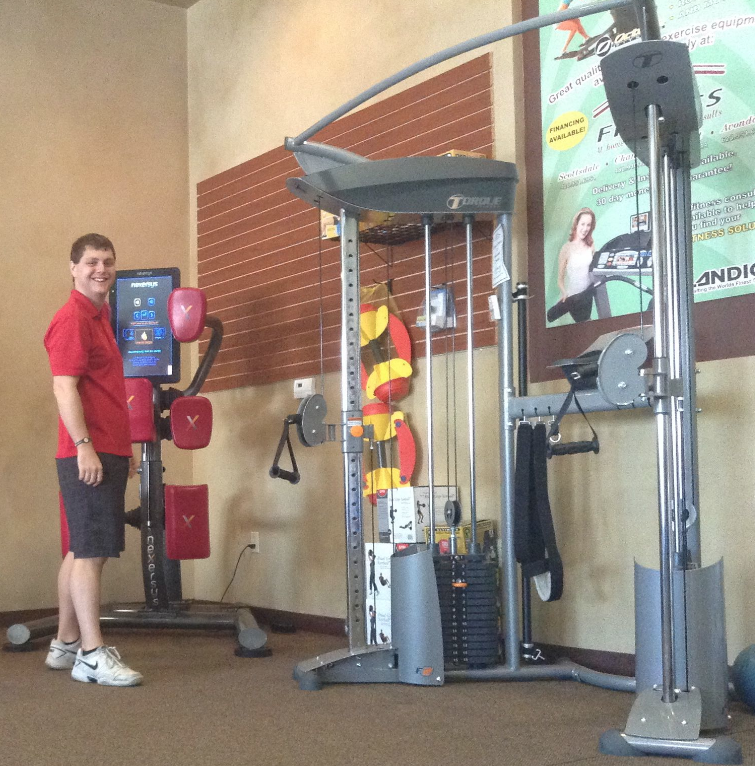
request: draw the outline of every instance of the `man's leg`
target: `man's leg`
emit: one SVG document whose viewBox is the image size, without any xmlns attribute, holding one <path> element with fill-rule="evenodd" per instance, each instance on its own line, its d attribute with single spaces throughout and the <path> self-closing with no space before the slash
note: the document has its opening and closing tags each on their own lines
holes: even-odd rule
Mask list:
<svg viewBox="0 0 755 766">
<path fill-rule="evenodd" d="M 71 597 L 70 585 L 71 573 L 74 560 L 73 553 L 69 551 L 64 558 L 59 571 L 58 578 L 59 619 L 57 639 L 68 644 L 76 641 L 80 635 L 79 627 L 73 603 Z"/>
<path fill-rule="evenodd" d="M 81 633 L 81 648 L 78 653 L 71 673 L 73 680 L 111 686 L 134 686 L 142 683 L 142 675 L 128 667 L 115 649 L 104 645 L 100 627 L 101 573 L 107 557 L 74 559 L 71 578 L 71 595 Z"/>
<path fill-rule="evenodd" d="M 103 641 L 100 626 L 101 573 L 107 558 L 74 558 L 71 566 L 70 583 L 70 595 L 80 631 L 83 651 L 88 651 L 103 645 Z"/>
</svg>

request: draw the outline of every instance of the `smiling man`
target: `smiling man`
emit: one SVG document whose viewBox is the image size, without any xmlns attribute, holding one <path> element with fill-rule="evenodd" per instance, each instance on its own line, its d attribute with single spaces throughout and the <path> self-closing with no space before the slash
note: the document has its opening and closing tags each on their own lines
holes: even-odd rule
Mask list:
<svg viewBox="0 0 755 766">
<path fill-rule="evenodd" d="M 58 575 L 59 629 L 46 658 L 47 667 L 58 670 L 72 670 L 74 680 L 112 686 L 133 686 L 142 682 L 142 675 L 126 666 L 115 649 L 104 645 L 99 622 L 102 569 L 108 558 L 118 557 L 125 546 L 125 490 L 128 477 L 135 472 L 131 441 L 122 360 L 110 324 L 107 297 L 115 278 L 115 251 L 111 241 L 100 234 L 87 234 L 75 240 L 69 262 L 74 285 L 69 300 L 55 315 L 44 338 L 53 377 L 53 389 L 59 412 L 59 434 L 56 458 L 59 481 L 68 524 L 70 543 Z"/>
</svg>

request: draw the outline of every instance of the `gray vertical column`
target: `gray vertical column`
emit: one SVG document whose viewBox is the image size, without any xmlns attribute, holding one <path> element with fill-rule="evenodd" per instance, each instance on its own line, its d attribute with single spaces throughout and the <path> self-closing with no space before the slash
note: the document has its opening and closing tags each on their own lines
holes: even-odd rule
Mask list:
<svg viewBox="0 0 755 766">
<path fill-rule="evenodd" d="M 687 531 L 687 544 L 689 564 L 700 567 L 701 563 L 701 542 L 700 538 L 697 416 L 695 335 L 693 318 L 694 288 L 691 218 L 691 177 L 685 160 L 683 167 L 673 171 L 673 203 L 677 212 L 677 225 L 676 230 L 680 288 L 681 292 L 679 317 L 681 341 L 680 346 L 683 399 L 682 428 L 685 509 L 690 515 Z"/>
<path fill-rule="evenodd" d="M 360 348 L 360 289 L 358 231 L 358 220 L 341 209 L 341 357 L 342 361 L 341 380 L 342 449 L 344 457 L 344 481 L 347 564 L 347 630 L 351 650 L 367 645 L 365 617 L 365 563 L 362 516 L 362 459 L 363 437 L 352 435 L 350 427 L 362 425 L 361 401 Z"/>
<path fill-rule="evenodd" d="M 426 373 L 427 455 L 429 495 L 428 501 L 430 518 L 429 543 L 433 550 L 436 543 L 435 522 L 434 473 L 434 440 L 433 417 L 433 364 L 432 341 L 431 312 L 432 253 L 431 229 L 434 218 L 430 215 L 425 215 L 422 219 L 424 230 L 425 258 L 425 327 Z"/>
<path fill-rule="evenodd" d="M 670 378 L 675 381 L 682 381 L 682 356 L 681 305 L 684 299 L 682 291 L 678 244 L 678 212 L 676 206 L 676 179 L 671 156 L 667 153 L 663 159 L 667 261 L 666 290 L 668 305 L 668 344 Z M 672 514 L 674 547 L 673 554 L 675 568 L 686 568 L 685 491 L 685 478 L 683 428 L 684 397 L 682 391 L 676 383 L 671 392 L 671 420 L 673 500 Z M 675 611 L 674 600 L 672 590 L 672 607 Z"/>
<path fill-rule="evenodd" d="M 499 424 L 501 487 L 501 518 L 500 522 L 502 565 L 502 601 L 505 614 L 504 634 L 505 638 L 505 666 L 516 671 L 520 666 L 519 640 L 520 626 L 519 621 L 517 572 L 514 548 L 514 438 L 515 415 L 511 411 L 510 400 L 514 396 L 513 383 L 513 301 L 509 282 L 505 282 L 498 287 L 498 298 L 501 316 L 498 329 L 499 387 Z M 510 275 L 512 271 L 512 247 L 511 214 L 504 214 L 498 218 L 497 225 L 501 227 L 503 234 L 503 258 L 506 271 Z"/>
<path fill-rule="evenodd" d="M 665 223 L 663 210 L 664 186 L 658 107 L 652 104 L 647 107 L 648 127 L 650 201 L 653 263 L 654 337 L 653 382 L 654 393 L 653 404 L 656 423 L 660 569 L 661 625 L 663 680 L 663 702 L 675 701 L 672 624 L 671 561 L 671 499 L 673 488 L 672 472 L 671 405 L 669 387 L 668 335 L 669 309 L 667 304 Z"/>
<path fill-rule="evenodd" d="M 466 271 L 467 305 L 467 382 L 468 404 L 469 462 L 470 476 L 470 516 L 472 528 L 471 533 L 471 553 L 475 554 L 479 552 L 477 537 L 476 488 L 476 471 L 475 448 L 476 439 L 475 418 L 474 365 L 474 314 L 473 299 L 474 295 L 473 286 L 473 228 L 474 216 L 467 214 L 464 218 L 466 237 Z"/>
</svg>

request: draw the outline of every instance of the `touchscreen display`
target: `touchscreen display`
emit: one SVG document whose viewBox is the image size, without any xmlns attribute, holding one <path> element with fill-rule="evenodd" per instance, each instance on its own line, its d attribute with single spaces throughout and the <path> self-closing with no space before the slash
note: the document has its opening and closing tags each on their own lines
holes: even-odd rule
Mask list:
<svg viewBox="0 0 755 766">
<path fill-rule="evenodd" d="M 168 318 L 167 301 L 172 290 L 179 286 L 180 280 L 178 269 L 154 269 L 150 270 L 118 271 L 111 293 L 111 304 L 114 332 L 124 363 L 124 373 L 126 377 L 148 378 L 157 382 L 173 383 L 179 381 L 180 373 L 179 344 L 174 340 Z"/>
</svg>

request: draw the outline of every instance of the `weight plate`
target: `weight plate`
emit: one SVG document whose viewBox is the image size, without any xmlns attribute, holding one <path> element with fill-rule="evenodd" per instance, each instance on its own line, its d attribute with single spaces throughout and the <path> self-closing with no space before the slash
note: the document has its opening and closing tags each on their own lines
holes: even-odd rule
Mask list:
<svg viewBox="0 0 755 766">
<path fill-rule="evenodd" d="M 489 607 L 494 612 L 498 602 L 496 597 L 479 597 L 477 598 L 463 599 L 441 598 L 439 600 L 441 608 L 454 608 L 458 609 L 481 608 Z"/>
<path fill-rule="evenodd" d="M 485 626 L 476 626 L 470 629 L 465 628 L 459 629 L 448 628 L 448 629 L 443 628 L 442 634 L 452 636 L 463 636 L 471 639 L 490 640 L 490 638 L 498 636 L 498 625 L 487 625 Z"/>
<path fill-rule="evenodd" d="M 458 621 L 443 623 L 442 628 L 443 631 L 456 631 L 465 630 L 469 632 L 493 630 L 497 632 L 499 628 L 497 621 L 490 620 L 482 621 L 477 621 L 471 625 L 464 621 Z"/>
<path fill-rule="evenodd" d="M 441 604 L 441 615 L 452 617 L 456 620 L 464 620 L 465 622 L 476 621 L 497 621 L 499 617 L 498 611 L 494 605 L 483 605 L 475 604 L 466 606 L 461 606 L 445 605 Z"/>
<path fill-rule="evenodd" d="M 447 628 L 443 628 L 442 633 L 445 635 L 462 635 L 472 637 L 479 637 L 486 640 L 491 636 L 498 636 L 498 626 L 495 624 L 488 624 L 486 625 L 477 625 L 472 627 L 462 626 L 450 626 Z"/>
</svg>

